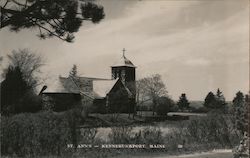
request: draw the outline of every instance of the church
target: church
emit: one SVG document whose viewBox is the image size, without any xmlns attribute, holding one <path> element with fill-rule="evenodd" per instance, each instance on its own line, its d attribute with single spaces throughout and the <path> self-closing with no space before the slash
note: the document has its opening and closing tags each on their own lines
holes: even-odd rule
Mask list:
<svg viewBox="0 0 250 158">
<path fill-rule="evenodd" d="M 135 110 L 136 102 L 135 98 L 136 86 L 135 82 L 136 74 L 136 67 L 130 60 L 125 57 L 125 49 L 123 49 L 123 54 L 121 58 L 111 66 L 111 79 L 96 78 L 90 77 L 82 77 L 78 76 L 74 77 L 63 77 L 59 76 L 57 80 L 49 85 L 44 86 L 43 90 L 40 92 L 43 98 L 47 98 L 45 100 L 53 103 L 53 110 L 58 112 L 67 110 L 72 108 L 75 106 L 88 107 L 88 112 L 95 113 L 133 113 Z"/>
</svg>

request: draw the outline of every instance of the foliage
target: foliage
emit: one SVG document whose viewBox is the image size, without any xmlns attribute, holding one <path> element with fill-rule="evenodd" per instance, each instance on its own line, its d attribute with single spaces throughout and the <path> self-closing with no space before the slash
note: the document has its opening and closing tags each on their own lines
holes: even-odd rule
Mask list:
<svg viewBox="0 0 250 158">
<path fill-rule="evenodd" d="M 136 83 L 136 101 L 138 106 L 142 105 L 142 104 L 150 99 L 149 97 L 148 99 L 144 86 L 146 83 L 145 84 L 145 79 L 139 79 L 141 80 L 137 80 Z"/>
<path fill-rule="evenodd" d="M 53 98 L 49 96 L 45 95 L 42 97 L 42 110 L 45 111 L 53 111 L 54 108 L 55 110 L 55 102 Z"/>
<path fill-rule="evenodd" d="M 178 102 L 177 103 L 177 104 L 180 110 L 181 108 L 181 110 L 188 109 L 189 108 L 189 104 L 190 104 L 186 97 L 186 94 L 185 93 L 181 94 L 181 95 Z"/>
<path fill-rule="evenodd" d="M 167 115 L 167 113 L 171 111 L 171 110 L 174 106 L 175 105 L 173 100 L 171 98 L 167 97 L 161 97 L 157 100 L 158 104 L 156 108 L 157 115 Z"/>
<path fill-rule="evenodd" d="M 38 55 L 31 51 L 27 49 L 20 49 L 18 50 L 14 50 L 8 55 L 9 65 L 9 66 L 14 67 L 19 67 L 22 73 L 23 73 L 23 77 L 29 86 L 34 89 L 39 83 L 39 75 L 41 67 L 44 65 L 44 59 L 39 55 Z M 5 75 L 6 73 L 2 74 Z M 5 72 L 7 72 L 6 69 Z"/>
<path fill-rule="evenodd" d="M 188 152 L 201 151 L 218 148 L 230 148 L 239 142 L 239 137 L 237 137 L 231 125 L 230 120 L 227 115 L 210 114 L 206 117 L 199 117 L 198 119 L 181 122 L 176 127 L 171 129 L 174 131 L 167 132 L 165 136 L 160 129 L 156 127 L 144 127 L 138 131 L 134 131 L 132 127 L 112 127 L 109 136 L 109 141 L 103 142 L 95 137 L 97 132 L 96 128 L 85 128 L 81 129 L 81 135 L 78 135 L 80 131 L 76 131 L 78 144 L 140 144 L 165 144 L 169 153 L 174 154 L 180 153 L 182 150 L 178 150 L 178 145 L 182 143 L 184 152 Z M 69 144 L 72 143 L 71 131 L 69 127 L 71 123 L 68 118 L 67 115 L 61 114 L 56 114 L 49 112 L 34 114 L 25 114 L 15 115 L 15 117 L 7 118 L 4 117 L 1 122 L 1 127 L 9 127 L 7 128 L 1 128 L 1 140 L 5 140 L 1 142 L 2 154 L 10 156 L 14 153 L 18 156 L 33 157 L 37 157 L 40 155 L 46 156 L 63 155 L 66 157 L 111 157 L 111 155 L 115 153 L 124 154 L 134 152 L 136 153 L 141 152 L 154 152 L 159 150 L 146 150 L 107 149 L 104 150 L 99 148 L 85 149 L 75 150 L 73 153 L 71 149 L 66 149 L 65 144 Z M 20 143 L 17 150 L 12 148 L 14 145 Z M 43 144 L 49 145 L 43 148 L 42 147 L 40 140 L 42 140 Z"/>
<path fill-rule="evenodd" d="M 74 64 L 70 72 L 69 73 L 69 77 L 75 78 L 76 76 L 77 78 L 77 66 Z"/>
<path fill-rule="evenodd" d="M 233 154 L 234 152 L 234 157 L 232 158 L 236 158 L 249 157 L 249 138 L 247 134 L 247 132 L 245 132 L 243 137 L 241 141 L 240 140 L 240 145 L 238 145 L 235 149 L 234 147 Z"/>
<path fill-rule="evenodd" d="M 247 118 L 247 101 L 248 97 L 246 95 L 246 98 L 245 98 L 243 93 L 239 91 L 238 93 L 237 91 L 235 98 L 233 100 L 233 112 L 235 124 L 236 129 L 240 130 L 242 134 L 246 131 L 247 131 L 247 123 L 248 125 Z"/>
<path fill-rule="evenodd" d="M 138 104 L 140 104 L 146 101 L 151 100 L 152 100 L 153 104 L 153 115 L 156 110 L 157 104 L 157 100 L 159 97 L 166 96 L 167 92 L 166 87 L 162 80 L 160 75 L 159 74 L 155 74 L 150 77 L 144 78 L 137 81 L 137 102 L 140 100 L 142 100 L 142 102 Z"/>
<path fill-rule="evenodd" d="M 103 7 L 96 4 L 88 0 L 25 0 L 21 1 L 13 0 L 4 0 L 1 4 L 1 26 L 0 28 L 9 27 L 11 31 L 18 31 L 25 28 L 31 29 L 32 28 L 38 28 L 39 32 L 38 36 L 42 39 L 53 37 L 57 37 L 63 40 L 68 42 L 72 42 L 74 38 L 73 33 L 77 32 L 82 24 L 83 21 L 90 21 L 94 23 L 98 23 L 102 19 L 104 18 L 104 14 Z"/>
<path fill-rule="evenodd" d="M 139 132 L 135 134 L 135 137 L 136 143 L 151 144 L 162 144 L 163 142 L 163 137 L 162 132 L 159 128 L 153 127 L 148 127 L 144 129 L 139 131 Z"/>
<path fill-rule="evenodd" d="M 154 144 L 158 144 L 163 143 L 163 139 L 161 130 L 159 128 L 153 127 L 149 127 L 142 129 L 137 132 L 132 131 L 132 127 L 114 127 L 109 135 L 110 142 L 116 144 Z"/>
<path fill-rule="evenodd" d="M 0 62 L 4 61 L 3 60 L 3 57 L 1 55 L 0 57 Z M 1 62 L 0 65 L 1 67 Z"/>
<path fill-rule="evenodd" d="M 65 112 L 65 118 L 67 119 L 68 123 L 68 127 L 70 131 L 70 136 L 71 140 L 70 138 L 72 145 L 73 143 L 74 148 L 76 149 L 78 144 L 79 144 L 81 137 L 80 138 L 81 134 L 80 130 L 77 127 L 82 120 L 80 119 L 82 119 L 81 114 L 81 110 L 80 112 L 79 108 L 75 108 Z"/>
<path fill-rule="evenodd" d="M 113 127 L 111 133 L 109 134 L 109 138 L 112 143 L 127 144 L 132 143 L 131 140 L 132 142 L 133 136 L 132 131 L 132 127 Z"/>
<path fill-rule="evenodd" d="M 213 92 L 209 92 L 206 97 L 204 102 L 204 106 L 208 108 L 213 107 L 213 104 L 215 104 L 215 94 L 214 96 Z"/>
<path fill-rule="evenodd" d="M 214 92 L 209 92 L 205 99 L 204 106 L 211 109 L 218 109 L 224 111 L 225 111 L 226 105 L 225 99 L 221 91 L 219 90 L 221 89 L 217 89 L 217 92 L 215 96 L 213 93 Z"/>
<path fill-rule="evenodd" d="M 13 67 L 9 66 L 6 73 L 6 77 L 4 81 L 2 82 L 1 87 L 1 114 L 6 115 L 18 113 L 23 112 L 36 112 L 40 110 L 41 108 L 41 101 L 40 97 L 33 94 L 31 87 L 25 80 L 22 73 L 20 68 L 18 67 Z"/>
<path fill-rule="evenodd" d="M 216 101 L 215 108 L 222 109 L 224 109 L 226 105 L 225 99 L 221 91 L 219 90 L 221 89 L 217 89 L 216 97 Z"/>
<path fill-rule="evenodd" d="M 19 67 L 14 67 L 16 68 L 10 67 L 8 67 L 5 80 L 2 82 L 1 87 L 1 113 L 5 115 L 7 115 L 11 113 L 16 113 L 18 108 L 18 105 L 22 96 L 26 91 L 27 89 L 31 89 L 30 88 L 24 80 L 23 77 L 22 73 Z"/>
<path fill-rule="evenodd" d="M 21 112 L 33 112 L 31 113 L 37 112 L 41 110 L 42 110 L 42 97 L 40 95 L 36 95 L 33 91 L 27 91 L 23 96 L 20 101 L 21 101 L 20 104 L 20 109 L 18 113 Z"/>
<path fill-rule="evenodd" d="M 1 94 L 2 99 L 1 104 L 3 111 L 1 113 L 5 115 L 18 113 L 23 112 L 36 112 L 41 110 L 41 106 L 42 102 L 41 98 L 35 94 L 35 89 L 39 82 L 39 78 L 38 75 L 40 71 L 41 66 L 43 65 L 43 61 L 42 57 L 31 52 L 27 48 L 22 50 L 14 51 L 8 56 L 9 61 L 9 65 L 4 71 L 3 75 L 5 79 L 2 83 L 1 88 L 2 93 Z"/>
<path fill-rule="evenodd" d="M 70 123 L 64 115 L 60 115 L 49 112 L 42 112 L 44 113 L 28 114 L 27 113 L 15 115 L 11 117 L 2 117 L 1 124 L 1 155 L 12 155 L 14 154 L 18 156 L 28 156 L 49 155 L 59 155 L 66 151 L 66 145 L 72 142 L 70 127 Z"/>
<path fill-rule="evenodd" d="M 95 137 L 97 133 L 97 129 L 95 128 L 85 128 L 81 129 L 81 136 L 80 140 L 82 144 L 92 144 L 96 141 L 95 138 Z"/>
<path fill-rule="evenodd" d="M 220 144 L 224 146 L 232 147 L 233 143 L 231 137 L 236 131 L 233 128 L 232 124 L 229 120 L 228 116 L 224 116 L 218 113 L 212 113 L 205 117 L 204 117 L 200 119 L 191 120 L 189 124 L 187 126 L 187 138 L 189 138 L 194 141 L 206 143 L 215 142 Z"/>
<path fill-rule="evenodd" d="M 195 152 L 205 150 L 212 150 L 216 149 L 227 148 L 232 149 L 236 145 L 237 145 L 240 139 L 241 135 L 234 129 L 233 124 L 231 120 L 231 116 L 219 113 L 214 112 L 209 114 L 206 116 L 199 117 L 197 118 L 182 122 L 178 122 L 177 127 L 172 129 L 170 133 L 166 134 L 164 138 L 167 143 L 169 144 L 168 149 L 171 151 L 179 151 L 178 144 L 183 145 L 183 151 L 188 151 Z"/>
<path fill-rule="evenodd" d="M 202 107 L 195 108 L 191 108 L 192 112 L 197 113 L 205 113 L 209 112 L 209 109 L 206 107 L 202 106 Z"/>
</svg>

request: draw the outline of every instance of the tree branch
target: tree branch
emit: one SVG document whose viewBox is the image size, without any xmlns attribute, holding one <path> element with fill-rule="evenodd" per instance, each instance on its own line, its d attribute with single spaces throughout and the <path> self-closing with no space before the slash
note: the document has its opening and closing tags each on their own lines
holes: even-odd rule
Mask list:
<svg viewBox="0 0 250 158">
<path fill-rule="evenodd" d="M 27 5 L 27 0 L 26 1 L 26 3 L 24 4 L 20 3 L 15 0 L 12 0 L 14 3 L 20 6 L 23 6 L 25 8 Z"/>
<path fill-rule="evenodd" d="M 40 27 L 38 27 L 40 32 L 40 35 L 42 35 L 42 32 Z"/>
<path fill-rule="evenodd" d="M 55 36 L 62 40 L 70 42 L 74 37 L 72 32 L 77 32 L 80 27 L 82 21 L 93 21 L 94 24 L 93 17 L 92 19 L 91 16 L 96 14 L 92 13 L 90 7 L 90 18 L 85 18 L 81 12 L 74 8 L 79 4 L 68 2 L 55 1 L 47 0 L 37 0 L 33 1 L 25 0 L 21 1 L 17 0 L 6 0 L 3 7 L 1 7 L 1 19 L 0 29 L 9 26 L 11 30 L 15 31 L 19 31 L 21 29 L 25 28 L 38 27 L 40 32 L 41 38 L 43 34 L 46 38 L 51 36 Z M 77 13 L 76 17 L 74 12 L 78 12 Z M 102 12 L 104 10 L 96 10 Z M 74 7 L 71 10 L 70 7 Z M 73 11 L 73 16 L 71 16 Z M 94 19 L 96 22 L 96 17 Z M 101 20 L 103 17 L 100 17 Z M 9 5 L 7 4 L 12 3 Z M 45 14 L 48 13 L 49 15 Z M 42 31 L 45 30 L 45 32 Z M 40 9 L 45 9 L 43 10 Z"/>
<path fill-rule="evenodd" d="M 150 99 L 152 98 L 145 100 L 144 100 L 137 104 L 139 105 L 143 104 L 143 103 L 148 101 L 153 99 Z"/>
<path fill-rule="evenodd" d="M 6 13 L 13 14 L 19 14 L 23 12 L 19 11 L 10 9 L 2 8 L 1 10 L 2 14 Z"/>
<path fill-rule="evenodd" d="M 51 31 L 47 28 L 37 23 L 37 22 L 32 19 L 31 19 L 35 24 L 36 25 L 41 28 L 45 30 L 51 34 L 59 38 L 60 39 L 65 41 L 67 39 L 65 39 Z"/>
<path fill-rule="evenodd" d="M 9 2 L 9 0 L 7 0 L 3 7 L 4 9 L 6 7 Z"/>
</svg>

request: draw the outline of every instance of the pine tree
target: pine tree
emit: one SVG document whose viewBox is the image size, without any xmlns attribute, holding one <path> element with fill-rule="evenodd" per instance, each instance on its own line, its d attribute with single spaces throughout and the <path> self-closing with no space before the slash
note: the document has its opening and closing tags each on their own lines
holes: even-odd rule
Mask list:
<svg viewBox="0 0 250 158">
<path fill-rule="evenodd" d="M 77 66 L 74 64 L 69 74 L 69 77 L 76 78 L 77 76 Z"/>
<path fill-rule="evenodd" d="M 214 108 L 220 109 L 224 109 L 226 105 L 225 98 L 223 94 L 218 87 L 216 95 L 215 99 L 216 97 L 216 102 L 214 106 Z"/>
<path fill-rule="evenodd" d="M 214 92 L 209 92 L 206 97 L 204 102 L 204 106 L 208 108 L 213 108 L 213 106 L 215 103 L 215 99 L 216 101 L 215 96 L 213 93 Z"/>
<path fill-rule="evenodd" d="M 235 120 L 234 118 L 235 122 L 235 125 L 236 129 L 240 130 L 242 133 L 242 134 L 248 129 L 246 128 L 247 122 L 247 101 L 244 97 L 244 95 L 241 91 L 237 92 L 235 98 L 233 100 L 233 113 Z M 248 98 L 247 96 L 246 98 Z"/>
<path fill-rule="evenodd" d="M 216 95 L 213 94 L 213 92 L 209 92 L 205 99 L 204 106 L 211 109 L 216 109 L 225 110 L 225 108 L 226 104 L 225 99 L 222 92 L 221 93 L 220 89 L 217 89 Z"/>
<path fill-rule="evenodd" d="M 186 97 L 186 94 L 185 93 L 181 94 L 181 95 L 178 102 L 177 103 L 177 104 L 180 110 L 181 108 L 181 110 L 188 109 L 189 108 L 189 104 L 190 104 Z"/>
<path fill-rule="evenodd" d="M 31 89 L 31 88 L 25 80 L 21 71 L 19 67 L 12 67 L 10 65 L 5 76 L 5 80 L 2 82 L 1 87 L 1 113 L 4 115 L 8 115 L 12 113 L 17 113 L 21 111 L 21 100 L 25 93 Z"/>
<path fill-rule="evenodd" d="M 103 7 L 94 3 L 93 4 L 93 0 L 4 0 L 0 2 L 1 13 L 0 20 L 1 22 L 0 29 L 7 27 L 12 31 L 18 32 L 22 29 L 32 29 L 37 28 L 38 32 L 38 36 L 42 39 L 56 37 L 60 39 L 68 42 L 72 42 L 74 38 L 74 33 L 79 31 L 79 29 L 82 25 L 83 21 L 90 21 L 94 23 L 100 22 L 105 16 Z"/>
</svg>

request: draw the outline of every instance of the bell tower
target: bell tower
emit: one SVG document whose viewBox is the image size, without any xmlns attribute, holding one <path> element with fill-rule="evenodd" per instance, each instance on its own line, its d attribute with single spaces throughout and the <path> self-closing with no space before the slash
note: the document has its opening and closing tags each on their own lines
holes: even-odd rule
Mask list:
<svg viewBox="0 0 250 158">
<path fill-rule="evenodd" d="M 123 49 L 123 54 L 121 58 L 113 65 L 111 67 L 112 75 L 112 79 L 117 79 L 118 77 L 127 88 L 128 88 L 132 95 L 128 99 L 129 102 L 127 106 L 128 106 L 127 112 L 131 113 L 135 113 L 136 109 L 136 71 L 135 72 L 136 67 L 130 60 L 126 58 L 125 53 L 125 51 L 127 50 Z"/>
<path fill-rule="evenodd" d="M 136 68 L 130 60 L 126 58 L 125 53 L 125 47 L 123 50 L 123 54 L 121 58 L 112 66 L 111 65 L 112 73 L 112 79 L 120 78 L 125 85 L 129 87 L 131 87 L 127 85 L 131 83 L 133 84 L 133 82 L 135 83 L 136 72 L 135 71 Z M 132 90 L 131 88 L 130 90 Z"/>
</svg>

